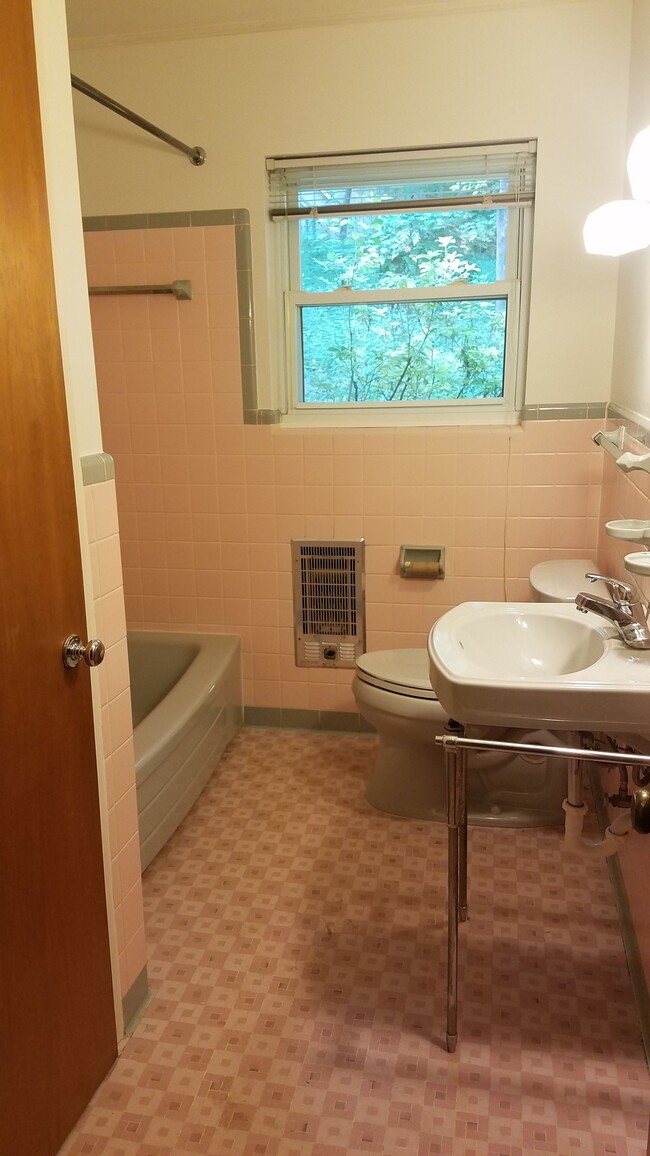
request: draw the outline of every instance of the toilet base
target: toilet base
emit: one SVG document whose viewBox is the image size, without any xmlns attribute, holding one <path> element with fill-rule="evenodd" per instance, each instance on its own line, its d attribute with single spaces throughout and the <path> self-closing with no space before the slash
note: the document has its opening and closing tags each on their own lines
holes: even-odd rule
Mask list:
<svg viewBox="0 0 650 1156">
<path fill-rule="evenodd" d="M 562 802 L 566 796 L 566 769 L 562 760 L 544 759 L 531 763 L 519 757 L 509 759 L 506 765 L 495 768 L 485 765 L 490 761 L 477 752 L 470 757 L 468 779 L 468 821 L 469 825 L 511 828 L 562 826 L 564 819 Z M 393 744 L 384 736 L 379 748 L 377 760 L 365 797 L 373 808 L 395 816 L 428 821 L 447 822 L 446 781 L 443 750 L 428 743 Z"/>
</svg>

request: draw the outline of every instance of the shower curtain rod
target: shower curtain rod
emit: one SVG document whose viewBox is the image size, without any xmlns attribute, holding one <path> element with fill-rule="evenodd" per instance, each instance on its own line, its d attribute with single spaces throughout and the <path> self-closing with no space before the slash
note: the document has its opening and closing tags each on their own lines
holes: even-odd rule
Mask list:
<svg viewBox="0 0 650 1156">
<path fill-rule="evenodd" d="M 178 300 L 192 300 L 192 286 L 190 280 L 176 280 L 170 284 L 152 285 L 138 285 L 92 286 L 88 288 L 89 295 L 106 295 L 155 294 L 171 294 Z"/>
<path fill-rule="evenodd" d="M 199 166 L 204 164 L 206 160 L 206 151 L 199 146 L 190 147 L 164 131 L 84 81 L 74 75 L 71 75 L 72 87 L 148 132 L 155 136 L 187 155 L 193 165 Z"/>
</svg>

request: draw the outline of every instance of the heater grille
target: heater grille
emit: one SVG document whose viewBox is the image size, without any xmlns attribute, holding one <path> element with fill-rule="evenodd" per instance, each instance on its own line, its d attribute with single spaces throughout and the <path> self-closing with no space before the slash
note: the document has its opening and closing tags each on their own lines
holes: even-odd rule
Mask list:
<svg viewBox="0 0 650 1156">
<path fill-rule="evenodd" d="M 364 541 L 317 541 L 293 540 L 292 547 L 294 610 L 296 661 L 297 666 L 321 666 L 354 667 L 356 658 L 365 649 L 364 566 Z"/>
</svg>

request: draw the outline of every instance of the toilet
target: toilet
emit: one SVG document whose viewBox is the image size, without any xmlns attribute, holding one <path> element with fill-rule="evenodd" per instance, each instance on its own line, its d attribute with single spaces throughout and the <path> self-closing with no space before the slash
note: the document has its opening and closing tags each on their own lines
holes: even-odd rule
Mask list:
<svg viewBox="0 0 650 1156">
<path fill-rule="evenodd" d="M 375 809 L 397 816 L 422 820 L 446 821 L 446 786 L 443 751 L 433 740 L 444 732 L 449 720 L 431 687 L 426 647 L 364 653 L 357 658 L 353 689 L 359 712 L 377 731 L 379 739 L 378 757 L 365 797 Z M 474 825 L 509 827 L 553 826 L 563 824 L 562 802 L 566 796 L 566 770 L 562 760 L 497 752 L 477 752 L 471 756 L 471 771 L 468 777 L 468 821 Z M 585 574 L 597 568 L 592 558 L 539 562 L 530 572 L 531 597 L 535 601 L 572 603 L 579 590 L 586 588 Z M 562 740 L 548 730 L 531 731 L 472 727 L 466 732 L 472 736 L 561 746 Z"/>
</svg>

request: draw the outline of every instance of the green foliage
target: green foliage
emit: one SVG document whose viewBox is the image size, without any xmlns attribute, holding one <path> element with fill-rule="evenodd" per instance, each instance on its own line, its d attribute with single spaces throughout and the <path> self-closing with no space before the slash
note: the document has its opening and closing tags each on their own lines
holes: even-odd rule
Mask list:
<svg viewBox="0 0 650 1156">
<path fill-rule="evenodd" d="M 391 291 L 409 288 L 439 287 L 456 283 L 489 284 L 504 277 L 507 210 L 480 209 L 319 217 L 300 220 L 301 290 L 323 294 L 344 288 L 352 290 L 387 290 L 386 303 L 360 303 L 351 296 L 351 303 L 302 307 L 303 399 L 308 402 L 397 401 L 502 397 L 505 341 L 506 307 L 505 298 L 463 299 L 410 302 L 390 300 Z M 349 200 L 379 199 L 382 190 L 349 190 Z M 469 184 L 452 186 L 464 193 Z M 410 189 L 415 199 L 423 190 Z"/>
<path fill-rule="evenodd" d="M 304 369 L 304 400 L 312 403 L 370 402 L 474 399 L 502 396 L 506 311 L 504 298 L 481 300 L 454 300 L 322 306 L 305 306 L 301 309 Z"/>
</svg>

